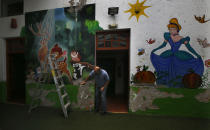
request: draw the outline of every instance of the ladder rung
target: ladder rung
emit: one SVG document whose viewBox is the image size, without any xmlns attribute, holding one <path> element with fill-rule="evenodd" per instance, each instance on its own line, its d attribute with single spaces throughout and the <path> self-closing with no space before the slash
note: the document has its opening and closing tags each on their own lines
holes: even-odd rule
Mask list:
<svg viewBox="0 0 210 130">
<path fill-rule="evenodd" d="M 57 87 L 59 88 L 60 89 L 61 89 L 65 86 L 63 84 Z"/>
<path fill-rule="evenodd" d="M 63 100 L 68 94 L 66 92 L 64 95 L 62 95 Z"/>
<path fill-rule="evenodd" d="M 70 102 L 66 103 L 68 104 L 65 104 L 64 108 L 65 107 L 66 110 L 69 105 L 70 107 Z"/>
<path fill-rule="evenodd" d="M 61 76 L 56 76 L 57 79 L 61 79 L 63 77 Z"/>
<path fill-rule="evenodd" d="M 64 113 L 65 118 L 68 118 L 67 108 L 70 107 L 71 104 L 70 103 L 69 96 L 68 98 L 68 93 L 66 91 L 64 83 L 62 77 L 62 72 L 59 65 L 58 66 L 59 61 L 56 60 L 55 55 L 50 55 L 49 59 L 48 57 L 50 66 L 52 73 L 52 77 L 53 75 L 54 82 L 56 86 L 57 94 L 58 92 L 60 102 Z M 66 100 L 64 104 L 64 101 L 65 97 L 67 101 Z M 63 91 L 60 90 L 63 89 Z M 62 93 L 64 94 L 61 94 Z"/>
</svg>

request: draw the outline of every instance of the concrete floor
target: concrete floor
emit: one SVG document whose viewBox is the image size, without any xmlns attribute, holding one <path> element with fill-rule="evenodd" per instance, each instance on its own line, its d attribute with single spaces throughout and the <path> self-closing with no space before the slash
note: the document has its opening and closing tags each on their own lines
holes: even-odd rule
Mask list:
<svg viewBox="0 0 210 130">
<path fill-rule="evenodd" d="M 97 113 L 80 111 L 74 111 L 70 113 L 70 119 L 64 119 L 62 115 L 61 109 L 41 107 L 39 107 L 30 114 L 27 113 L 28 109 L 28 106 L 24 105 L 4 104 L 0 104 L 0 130 L 210 130 L 210 120 L 206 119 L 192 118 L 165 117 L 155 116 L 143 116 L 132 114 L 110 114 L 103 116 Z"/>
</svg>

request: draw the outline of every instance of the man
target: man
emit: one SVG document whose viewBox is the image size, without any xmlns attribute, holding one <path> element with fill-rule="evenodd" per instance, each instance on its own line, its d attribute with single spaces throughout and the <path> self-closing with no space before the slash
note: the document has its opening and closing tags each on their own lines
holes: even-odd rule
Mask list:
<svg viewBox="0 0 210 130">
<path fill-rule="evenodd" d="M 84 81 L 79 84 L 84 85 L 85 85 L 88 80 L 94 77 L 95 79 L 96 88 L 95 95 L 96 104 L 95 109 L 96 112 L 99 112 L 99 102 L 101 98 L 101 103 L 102 113 L 103 115 L 107 113 L 106 110 L 106 93 L 107 87 L 109 83 L 110 80 L 109 77 L 108 73 L 103 69 L 99 68 L 101 67 L 95 66 L 94 68 L 89 75 L 85 80 L 86 81 Z"/>
</svg>

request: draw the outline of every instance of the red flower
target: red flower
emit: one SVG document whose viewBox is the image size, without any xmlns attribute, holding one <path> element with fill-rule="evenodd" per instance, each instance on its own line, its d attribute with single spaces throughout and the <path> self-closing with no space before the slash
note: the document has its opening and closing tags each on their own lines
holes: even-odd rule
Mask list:
<svg viewBox="0 0 210 130">
<path fill-rule="evenodd" d="M 206 67 L 210 67 L 210 59 L 209 59 L 205 61 L 205 65 Z"/>
</svg>

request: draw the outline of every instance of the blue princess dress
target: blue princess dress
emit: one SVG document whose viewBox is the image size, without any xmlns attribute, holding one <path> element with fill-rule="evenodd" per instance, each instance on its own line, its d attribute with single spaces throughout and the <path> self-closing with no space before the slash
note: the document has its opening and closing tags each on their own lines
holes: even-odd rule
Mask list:
<svg viewBox="0 0 210 130">
<path fill-rule="evenodd" d="M 166 39 L 169 43 L 171 47 L 171 49 L 164 52 L 159 55 L 155 54 L 154 52 L 166 46 L 167 42 L 165 42 L 160 46 L 152 51 L 151 54 L 150 58 L 153 65 L 155 69 L 157 76 L 157 84 L 167 85 L 169 87 L 179 88 L 184 87 L 182 83 L 182 78 L 185 74 L 189 73 L 189 70 L 193 70 L 193 72 L 198 74 L 201 76 L 203 75 L 204 67 L 204 65 L 201 56 L 197 54 L 195 50 L 191 47 L 189 43 L 190 39 L 189 37 L 183 38 L 179 41 L 174 43 L 170 36 L 170 33 L 165 33 L 164 35 L 165 41 Z M 185 45 L 187 49 L 197 57 L 198 58 L 195 58 L 189 53 L 185 51 L 179 50 L 180 46 L 186 41 L 188 41 L 187 45 L 186 43 Z"/>
</svg>

